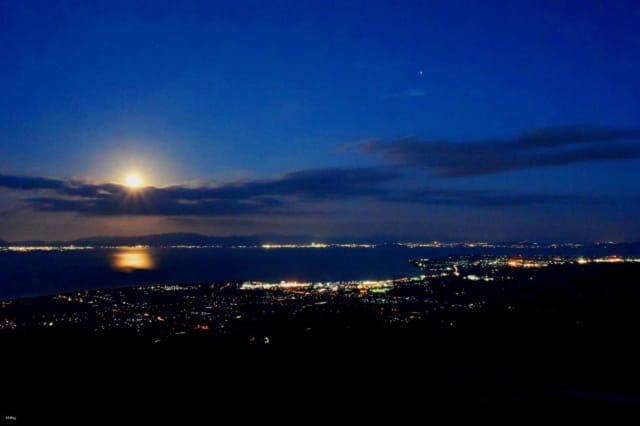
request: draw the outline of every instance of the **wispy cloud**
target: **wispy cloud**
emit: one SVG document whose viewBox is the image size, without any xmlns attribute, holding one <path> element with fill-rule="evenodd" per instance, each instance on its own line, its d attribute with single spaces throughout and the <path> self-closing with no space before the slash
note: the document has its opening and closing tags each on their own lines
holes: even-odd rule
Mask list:
<svg viewBox="0 0 640 426">
<path fill-rule="evenodd" d="M 419 98 L 428 96 L 430 93 L 430 91 L 422 89 L 408 89 L 389 94 L 384 97 L 387 98 Z"/>
<path fill-rule="evenodd" d="M 374 140 L 359 144 L 357 148 L 361 153 L 375 154 L 394 164 L 425 169 L 436 176 L 451 177 L 489 174 L 513 170 L 564 165 L 587 162 L 610 160 L 626 160 L 640 158 L 640 129 L 623 129 L 589 126 L 571 126 L 528 131 L 512 139 L 504 140 L 483 140 L 459 142 L 445 141 L 433 141 L 416 138 L 409 138 L 393 141 Z"/>
</svg>

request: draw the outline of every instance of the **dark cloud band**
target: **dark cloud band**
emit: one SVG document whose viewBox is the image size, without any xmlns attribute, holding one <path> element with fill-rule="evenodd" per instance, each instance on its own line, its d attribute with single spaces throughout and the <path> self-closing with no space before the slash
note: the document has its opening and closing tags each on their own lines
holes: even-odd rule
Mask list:
<svg viewBox="0 0 640 426">
<path fill-rule="evenodd" d="M 432 141 L 410 138 L 389 142 L 377 140 L 359 144 L 357 148 L 360 152 L 377 155 L 390 162 L 402 166 L 422 168 L 439 177 L 453 177 L 489 174 L 515 170 L 609 160 L 626 160 L 640 158 L 640 129 L 620 129 L 589 126 L 573 126 L 529 131 L 511 140 L 491 140 L 462 142 L 440 141 Z"/>
<path fill-rule="evenodd" d="M 290 215 L 303 213 L 305 204 L 364 198 L 381 202 L 414 204 L 482 207 L 587 201 L 574 197 L 543 194 L 504 194 L 488 191 L 409 187 L 397 170 L 389 168 L 329 168 L 294 171 L 273 179 L 233 182 L 212 186 L 189 187 L 185 186 L 151 187 L 133 190 L 117 184 L 70 181 L 39 177 L 0 175 L 0 187 L 24 191 L 30 194 L 26 200 L 32 208 L 39 211 L 62 212 L 72 212 L 88 215 L 232 216 L 239 215 Z"/>
</svg>

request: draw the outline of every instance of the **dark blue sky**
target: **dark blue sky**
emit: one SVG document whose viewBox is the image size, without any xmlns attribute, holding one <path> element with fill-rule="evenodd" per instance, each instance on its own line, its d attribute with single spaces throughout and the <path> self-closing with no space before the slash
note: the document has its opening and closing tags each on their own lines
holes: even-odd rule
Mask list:
<svg viewBox="0 0 640 426">
<path fill-rule="evenodd" d="M 186 231 L 220 234 L 272 233 L 313 235 L 319 237 L 383 235 L 457 240 L 522 238 L 567 240 L 640 239 L 637 217 L 640 197 L 640 6 L 636 1 L 519 1 L 303 2 L 299 1 L 165 2 L 0 1 L 0 238 L 72 238 L 85 235 Z M 153 189 L 130 195 L 118 185 L 131 170 L 137 170 Z"/>
</svg>

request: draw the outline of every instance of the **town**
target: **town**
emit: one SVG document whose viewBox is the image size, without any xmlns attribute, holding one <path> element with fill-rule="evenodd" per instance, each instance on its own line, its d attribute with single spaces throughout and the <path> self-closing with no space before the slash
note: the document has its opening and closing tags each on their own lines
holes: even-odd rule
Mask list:
<svg viewBox="0 0 640 426">
<path fill-rule="evenodd" d="M 275 318 L 288 318 L 307 334 L 314 332 L 310 324 L 342 318 L 346 313 L 389 324 L 404 324 L 429 319 L 451 328 L 459 315 L 468 312 L 498 309 L 516 310 L 533 293 L 545 294 L 566 290 L 566 283 L 550 288 L 543 270 L 551 270 L 554 275 L 564 276 L 565 271 L 608 264 L 640 264 L 640 258 L 612 256 L 591 258 L 535 255 L 531 256 L 497 256 L 485 255 L 410 260 L 416 267 L 417 275 L 392 279 L 324 282 L 262 282 L 163 284 L 122 288 L 100 289 L 0 302 L 0 334 L 34 329 L 55 330 L 85 330 L 99 335 L 127 330 L 150 342 L 160 344 L 177 336 L 194 335 L 216 337 L 234 335 L 252 343 L 273 344 L 266 325 Z M 252 328 L 261 329 L 264 335 L 257 336 Z"/>
</svg>

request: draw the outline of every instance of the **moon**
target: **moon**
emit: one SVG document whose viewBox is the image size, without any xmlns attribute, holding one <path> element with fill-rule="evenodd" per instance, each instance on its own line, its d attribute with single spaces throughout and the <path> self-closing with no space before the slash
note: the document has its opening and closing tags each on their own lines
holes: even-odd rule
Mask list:
<svg viewBox="0 0 640 426">
<path fill-rule="evenodd" d="M 142 186 L 142 180 L 139 174 L 135 173 L 130 173 L 132 174 L 127 175 L 125 181 L 126 186 L 130 188 L 134 189 L 138 188 Z"/>
</svg>

